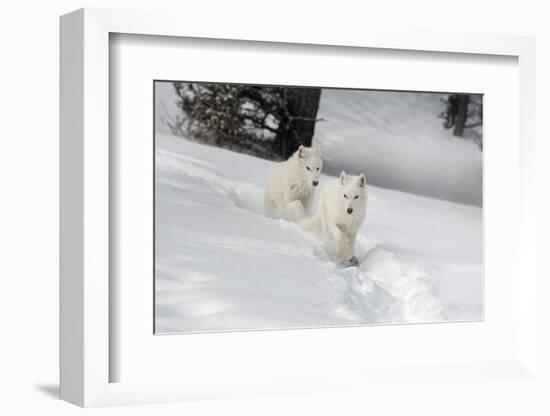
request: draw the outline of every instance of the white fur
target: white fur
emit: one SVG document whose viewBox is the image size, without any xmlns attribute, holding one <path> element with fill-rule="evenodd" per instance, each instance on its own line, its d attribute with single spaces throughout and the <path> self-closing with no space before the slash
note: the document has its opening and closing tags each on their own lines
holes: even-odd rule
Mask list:
<svg viewBox="0 0 550 416">
<path fill-rule="evenodd" d="M 264 200 L 265 212 L 267 216 L 298 221 L 304 218 L 310 209 L 315 189 L 314 183 L 318 183 L 322 166 L 321 149 L 316 145 L 310 148 L 302 146 L 286 161 L 273 164 L 269 171 Z"/>
<path fill-rule="evenodd" d="M 320 196 L 319 212 L 314 216 L 300 222 L 300 227 L 304 230 L 317 232 L 329 242 L 332 253 L 339 262 L 348 265 L 357 265 L 358 261 L 354 254 L 356 235 L 364 220 L 366 212 L 367 200 L 366 178 L 364 174 L 357 176 L 349 176 L 343 171 L 339 178 L 329 182 L 323 187 Z M 349 208 L 352 212 L 348 213 Z"/>
</svg>

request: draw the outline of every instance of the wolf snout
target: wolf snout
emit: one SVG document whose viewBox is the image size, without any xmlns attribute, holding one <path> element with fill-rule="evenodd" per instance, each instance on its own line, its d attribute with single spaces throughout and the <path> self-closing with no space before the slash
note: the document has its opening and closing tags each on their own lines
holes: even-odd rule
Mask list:
<svg viewBox="0 0 550 416">
<path fill-rule="evenodd" d="M 352 208 L 348 208 L 347 211 L 348 214 L 352 214 L 353 210 Z"/>
<path fill-rule="evenodd" d="M 319 183 L 319 181 L 313 181 L 312 184 L 314 187 L 318 185 Z"/>
</svg>

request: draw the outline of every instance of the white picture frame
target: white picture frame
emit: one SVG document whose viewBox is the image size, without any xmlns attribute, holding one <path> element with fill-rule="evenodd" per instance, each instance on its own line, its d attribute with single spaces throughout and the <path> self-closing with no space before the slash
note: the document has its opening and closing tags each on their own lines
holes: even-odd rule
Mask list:
<svg viewBox="0 0 550 416">
<path fill-rule="evenodd" d="M 252 28 L 245 34 L 236 33 L 230 22 L 222 19 L 206 24 L 200 18 L 181 25 L 182 17 L 176 14 L 96 9 L 83 9 L 61 17 L 61 340 L 61 398 L 81 406 L 98 406 L 176 401 L 194 399 L 324 391 L 368 384 L 420 381 L 478 381 L 486 379 L 521 380 L 536 377 L 536 302 L 535 233 L 536 227 L 534 190 L 535 168 L 535 41 L 529 37 L 480 34 L 382 31 L 373 29 L 327 34 L 320 25 L 305 32 L 265 24 Z M 517 285 L 517 330 L 510 342 L 515 344 L 496 360 L 465 362 L 415 363 L 413 367 L 349 368 L 323 369 L 325 377 L 314 371 L 294 373 L 287 368 L 276 375 L 252 376 L 225 372 L 185 378 L 175 381 L 113 382 L 111 367 L 119 358 L 111 347 L 114 329 L 110 326 L 111 312 L 117 308 L 109 294 L 113 291 L 109 278 L 113 262 L 109 253 L 110 230 L 110 173 L 114 169 L 109 150 L 109 36 L 113 33 L 280 43 L 293 44 L 470 54 L 501 55 L 518 58 L 519 72 L 519 141 L 517 178 L 519 190 L 513 203 L 518 214 L 510 220 L 517 231 Z M 315 331 L 303 336 L 313 338 L 322 336 Z"/>
</svg>

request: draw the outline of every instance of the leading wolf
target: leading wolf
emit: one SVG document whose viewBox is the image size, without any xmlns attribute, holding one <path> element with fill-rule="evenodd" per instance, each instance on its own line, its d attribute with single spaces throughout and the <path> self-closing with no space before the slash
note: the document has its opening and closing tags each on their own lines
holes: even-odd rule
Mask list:
<svg viewBox="0 0 550 416">
<path fill-rule="evenodd" d="M 338 261 L 347 266 L 356 266 L 359 262 L 354 253 L 355 242 L 357 233 L 363 222 L 366 214 L 367 200 L 366 178 L 364 174 L 352 176 L 342 172 L 338 178 L 327 183 L 321 190 L 318 213 L 314 216 L 301 221 L 299 226 L 306 231 L 312 231 L 320 235 L 329 242 L 331 251 Z"/>
<path fill-rule="evenodd" d="M 303 220 L 310 209 L 314 194 L 314 189 L 319 183 L 319 178 L 322 167 L 321 149 L 317 144 L 310 148 L 300 145 L 297 151 L 286 161 L 273 164 L 269 171 L 264 200 L 265 212 L 267 216 L 295 221 Z"/>
</svg>

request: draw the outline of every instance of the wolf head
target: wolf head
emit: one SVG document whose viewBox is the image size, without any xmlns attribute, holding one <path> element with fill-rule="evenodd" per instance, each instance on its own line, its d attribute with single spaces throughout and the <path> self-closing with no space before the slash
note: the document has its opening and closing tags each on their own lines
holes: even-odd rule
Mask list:
<svg viewBox="0 0 550 416">
<path fill-rule="evenodd" d="M 309 148 L 300 145 L 297 151 L 297 158 L 299 165 L 299 169 L 302 169 L 302 174 L 308 184 L 314 187 L 319 184 L 319 178 L 322 167 L 321 149 L 317 144 Z"/>
<path fill-rule="evenodd" d="M 363 207 L 366 201 L 366 177 L 363 173 L 358 176 L 347 175 L 344 171 L 342 171 L 339 178 L 340 190 L 339 195 L 341 199 L 345 212 L 350 215 L 355 211 L 361 207 Z"/>
</svg>

